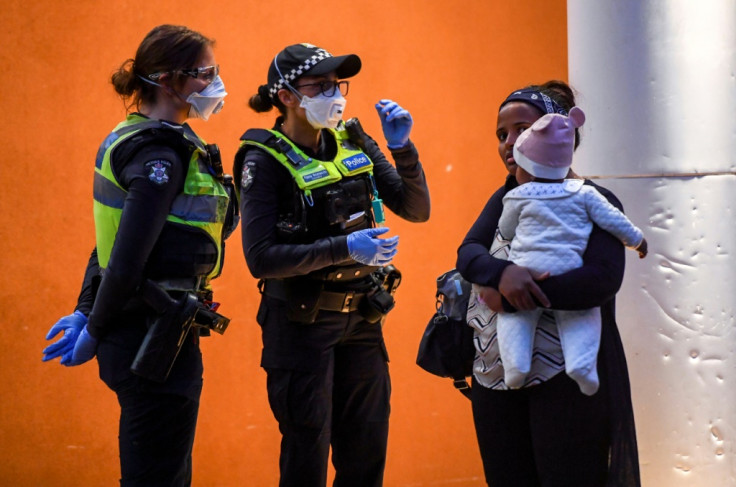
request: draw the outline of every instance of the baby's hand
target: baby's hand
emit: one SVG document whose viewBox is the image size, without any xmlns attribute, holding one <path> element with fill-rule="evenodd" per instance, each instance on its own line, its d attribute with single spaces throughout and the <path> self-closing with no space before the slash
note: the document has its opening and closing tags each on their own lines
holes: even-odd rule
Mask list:
<svg viewBox="0 0 736 487">
<path fill-rule="evenodd" d="M 490 287 L 482 286 L 475 286 L 478 293 L 477 299 L 484 304 L 490 309 L 495 312 L 499 312 L 503 311 L 503 307 L 501 294 L 495 289 Z"/>
<path fill-rule="evenodd" d="M 645 258 L 648 252 L 648 245 L 646 239 L 642 239 L 642 242 L 635 249 L 639 254 L 640 259 L 641 259 Z"/>
</svg>

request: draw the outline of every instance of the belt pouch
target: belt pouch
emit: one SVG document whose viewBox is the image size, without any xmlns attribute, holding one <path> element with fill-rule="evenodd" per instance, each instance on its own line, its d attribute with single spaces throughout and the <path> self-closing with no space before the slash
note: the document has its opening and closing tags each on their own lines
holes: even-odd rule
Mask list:
<svg viewBox="0 0 736 487">
<path fill-rule="evenodd" d="M 319 312 L 320 308 L 319 303 L 321 294 L 324 288 L 324 282 L 315 280 L 288 280 L 283 281 L 287 304 L 287 319 L 291 321 L 306 324 L 310 324 L 314 323 Z"/>
</svg>

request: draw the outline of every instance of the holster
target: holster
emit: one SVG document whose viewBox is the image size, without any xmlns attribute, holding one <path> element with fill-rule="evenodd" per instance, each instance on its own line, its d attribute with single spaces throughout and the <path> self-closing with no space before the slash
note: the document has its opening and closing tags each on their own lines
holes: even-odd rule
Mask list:
<svg viewBox="0 0 736 487">
<path fill-rule="evenodd" d="M 371 275 L 374 285 L 366 295 L 360 304 L 359 310 L 364 319 L 372 323 L 380 321 L 392 310 L 395 304 L 394 295 L 401 281 L 401 273 L 392 265 L 388 265 L 377 270 Z"/>
<path fill-rule="evenodd" d="M 147 279 L 140 288 L 141 298 L 158 314 L 150 325 L 130 369 L 135 374 L 159 383 L 165 382 L 186 339 L 193 327 L 197 328 L 202 327 L 223 334 L 229 323 L 229 319 L 208 308 L 204 303 L 200 302 L 196 294 L 192 292 L 185 292 L 177 299 L 172 298 L 162 287 Z"/>
</svg>

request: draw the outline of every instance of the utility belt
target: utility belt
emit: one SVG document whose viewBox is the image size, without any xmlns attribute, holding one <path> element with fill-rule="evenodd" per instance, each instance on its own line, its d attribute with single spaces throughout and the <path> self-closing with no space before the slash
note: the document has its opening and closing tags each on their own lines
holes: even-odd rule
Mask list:
<svg viewBox="0 0 736 487">
<path fill-rule="evenodd" d="M 155 288 L 165 291 L 170 296 L 179 297 L 184 293 L 190 293 L 195 295 L 200 301 L 209 303 L 211 306 L 213 294 L 211 290 L 203 287 L 205 283 L 205 276 L 201 276 L 148 279 L 139 287 L 138 291 L 124 306 L 124 311 L 129 311 L 140 312 L 144 309 L 153 308 L 156 312 L 160 312 L 161 305 L 162 307 L 166 301 L 158 291 L 154 291 Z M 99 268 L 99 276 L 103 277 L 105 273 L 105 268 Z"/>
<path fill-rule="evenodd" d="M 319 288 L 319 294 L 316 304 L 318 309 L 330 311 L 346 313 L 357 310 L 360 303 L 366 296 L 367 292 L 357 292 L 353 290 L 348 290 L 344 292 L 328 291 L 324 290 L 324 284 L 314 280 L 315 286 Z M 276 279 L 271 279 L 262 281 L 261 292 L 270 297 L 291 303 L 294 299 L 297 303 L 296 309 L 306 311 L 310 310 L 313 306 L 308 305 L 308 300 L 309 294 L 307 289 L 294 289 L 293 285 L 284 280 Z"/>
<path fill-rule="evenodd" d="M 394 295 L 401 281 L 401 274 L 393 265 L 379 268 L 361 279 L 365 284 L 354 289 L 337 290 L 330 284 L 341 281 L 345 276 L 338 277 L 340 271 L 328 274 L 333 280 L 315 280 L 299 278 L 287 279 L 268 279 L 259 281 L 259 289 L 262 294 L 285 302 L 287 307 L 287 318 L 291 321 L 308 324 L 314 323 L 319 312 L 326 311 L 345 313 L 358 312 L 365 320 L 374 323 L 382 320 L 395 305 Z M 356 282 L 355 277 L 349 281 Z"/>
<path fill-rule="evenodd" d="M 151 279 L 152 282 L 162 289 L 171 294 L 186 292 L 194 294 L 199 298 L 203 300 L 211 300 L 212 296 L 211 290 L 205 289 L 202 286 L 204 280 L 203 276 L 196 276 L 192 277 L 175 278 L 161 279 Z"/>
<path fill-rule="evenodd" d="M 367 278 L 373 274 L 380 271 L 383 268 L 376 266 L 356 266 L 354 267 L 342 267 L 319 276 L 312 274 L 309 275 L 310 278 L 320 280 L 327 282 L 344 283 L 367 281 Z"/>
</svg>

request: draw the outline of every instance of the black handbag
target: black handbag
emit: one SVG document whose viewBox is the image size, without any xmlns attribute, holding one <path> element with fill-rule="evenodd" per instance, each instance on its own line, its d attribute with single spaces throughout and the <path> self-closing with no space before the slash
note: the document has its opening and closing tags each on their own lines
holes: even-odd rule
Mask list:
<svg viewBox="0 0 736 487">
<path fill-rule="evenodd" d="M 437 277 L 436 311 L 430 320 L 420 342 L 416 363 L 427 372 L 444 378 L 451 377 L 456 388 L 470 399 L 470 387 L 466 378 L 471 375 L 475 353 L 473 341 L 473 329 L 467 325 L 466 316 L 471 289 L 471 284 L 462 277 L 455 268 Z"/>
</svg>

